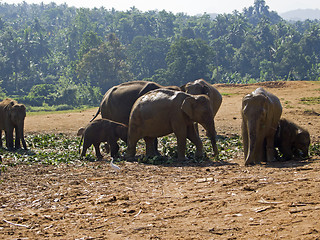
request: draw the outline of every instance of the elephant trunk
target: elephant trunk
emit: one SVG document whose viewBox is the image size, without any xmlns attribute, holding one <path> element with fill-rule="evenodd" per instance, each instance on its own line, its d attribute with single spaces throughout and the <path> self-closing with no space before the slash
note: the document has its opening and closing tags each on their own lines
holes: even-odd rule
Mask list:
<svg viewBox="0 0 320 240">
<path fill-rule="evenodd" d="M 25 143 L 24 134 L 24 121 L 22 121 L 18 123 L 15 129 L 16 130 L 15 132 L 16 136 L 15 143 L 15 148 L 17 149 L 21 148 L 20 141 L 21 139 L 22 144 L 24 149 L 27 150 L 26 141 Z"/>
<path fill-rule="evenodd" d="M 214 154 L 215 157 L 218 156 L 218 150 L 216 142 L 216 137 L 217 133 L 216 135 L 214 120 L 212 120 L 214 119 L 210 120 L 209 124 L 202 124 L 206 131 L 207 137 L 210 139 Z"/>
<path fill-rule="evenodd" d="M 22 124 L 20 136 L 22 143 L 24 149 L 27 150 L 28 149 L 24 138 L 24 121 Z"/>
<path fill-rule="evenodd" d="M 262 149 L 259 149 L 260 142 L 257 137 L 257 133 L 256 124 L 254 123 L 249 123 L 248 130 L 248 150 L 247 157 L 245 161 L 245 165 L 252 165 L 257 162 L 257 152 L 261 150 Z"/>
</svg>

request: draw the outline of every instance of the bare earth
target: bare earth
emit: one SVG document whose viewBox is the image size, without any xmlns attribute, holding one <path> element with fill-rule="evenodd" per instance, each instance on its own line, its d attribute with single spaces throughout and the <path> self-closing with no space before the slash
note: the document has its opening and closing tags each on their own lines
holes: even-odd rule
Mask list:
<svg viewBox="0 0 320 240">
<path fill-rule="evenodd" d="M 198 165 L 157 166 L 127 162 L 122 163 L 120 172 L 110 167 L 109 162 L 91 162 L 84 166 L 80 164 L 51 166 L 38 165 L 9 167 L 0 177 L 0 234 L 0 239 L 320 239 L 320 155 L 306 161 L 291 161 L 266 164 L 245 168 L 242 154 L 237 158 L 223 162 L 215 162 Z M 320 97 L 320 82 L 271 82 L 271 83 L 247 85 L 216 85 L 217 89 L 223 94 L 223 102 L 216 118 L 216 127 L 219 135 L 240 134 L 240 118 L 241 98 L 261 85 L 280 98 L 283 108 L 283 117 L 291 120 L 309 130 L 313 143 L 320 143 L 320 104 L 301 104 L 301 97 Z M 78 128 L 86 125 L 97 109 L 80 112 L 27 116 L 25 124 L 26 134 L 47 132 L 75 134 Z"/>
</svg>

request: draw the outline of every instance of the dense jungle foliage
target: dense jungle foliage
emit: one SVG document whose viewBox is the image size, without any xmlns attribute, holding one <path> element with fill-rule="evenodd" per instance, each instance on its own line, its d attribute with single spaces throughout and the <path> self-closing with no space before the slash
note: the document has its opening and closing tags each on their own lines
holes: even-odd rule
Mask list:
<svg viewBox="0 0 320 240">
<path fill-rule="evenodd" d="M 61 109 L 83 105 L 97 105 L 100 101 L 102 94 L 112 86 L 126 81 L 137 80 L 150 80 L 165 85 L 181 85 L 199 78 L 203 78 L 212 83 L 249 83 L 259 81 L 282 80 L 320 80 L 320 21 L 286 22 L 275 11 L 270 11 L 264 0 L 255 0 L 252 7 L 246 8 L 241 12 L 235 11 L 231 14 L 222 14 L 213 19 L 207 14 L 196 16 L 189 16 L 183 13 L 175 14 L 165 11 L 154 11 L 142 12 L 134 7 L 127 11 L 108 10 L 104 8 L 81 9 L 53 3 L 47 4 L 30 4 L 24 3 L 16 5 L 0 3 L 0 97 L 10 96 L 30 106 L 57 106 Z"/>
</svg>

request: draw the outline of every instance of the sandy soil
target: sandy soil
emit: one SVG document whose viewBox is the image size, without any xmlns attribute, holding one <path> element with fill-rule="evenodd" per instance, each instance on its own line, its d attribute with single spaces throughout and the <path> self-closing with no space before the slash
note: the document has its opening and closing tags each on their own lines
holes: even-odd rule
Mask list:
<svg viewBox="0 0 320 240">
<path fill-rule="evenodd" d="M 225 162 L 215 162 L 198 165 L 187 165 L 157 166 L 127 162 L 122 163 L 120 172 L 112 169 L 108 162 L 92 162 L 84 166 L 80 164 L 52 166 L 37 165 L 9 167 L 0 177 L 0 239 L 320 239 L 320 155 L 306 161 L 296 161 L 280 162 L 249 167 L 244 166 L 243 155 Z M 271 83 L 247 85 L 216 85 L 217 89 L 223 94 L 223 103 L 216 117 L 216 127 L 219 135 L 240 134 L 240 109 L 242 97 L 261 85 L 279 97 L 283 106 L 283 117 L 291 120 L 309 130 L 313 143 L 320 143 L 320 104 L 301 104 L 301 97 L 318 97 L 320 93 L 320 82 L 271 82 Z M 26 134 L 47 132 L 75 134 L 78 128 L 85 126 L 97 110 L 91 109 L 81 112 L 27 116 L 25 126 Z"/>
</svg>

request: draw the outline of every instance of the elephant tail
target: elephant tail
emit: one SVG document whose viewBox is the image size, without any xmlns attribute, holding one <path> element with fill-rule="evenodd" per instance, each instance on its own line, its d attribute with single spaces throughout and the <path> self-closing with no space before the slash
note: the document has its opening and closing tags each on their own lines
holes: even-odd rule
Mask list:
<svg viewBox="0 0 320 240">
<path fill-rule="evenodd" d="M 98 116 L 101 110 L 100 111 L 100 107 L 99 106 L 98 110 L 95 115 L 90 121 L 91 122 Z"/>
<path fill-rule="evenodd" d="M 84 134 L 82 134 L 82 135 L 79 146 L 79 154 L 81 154 L 81 146 L 84 136 Z"/>
</svg>

